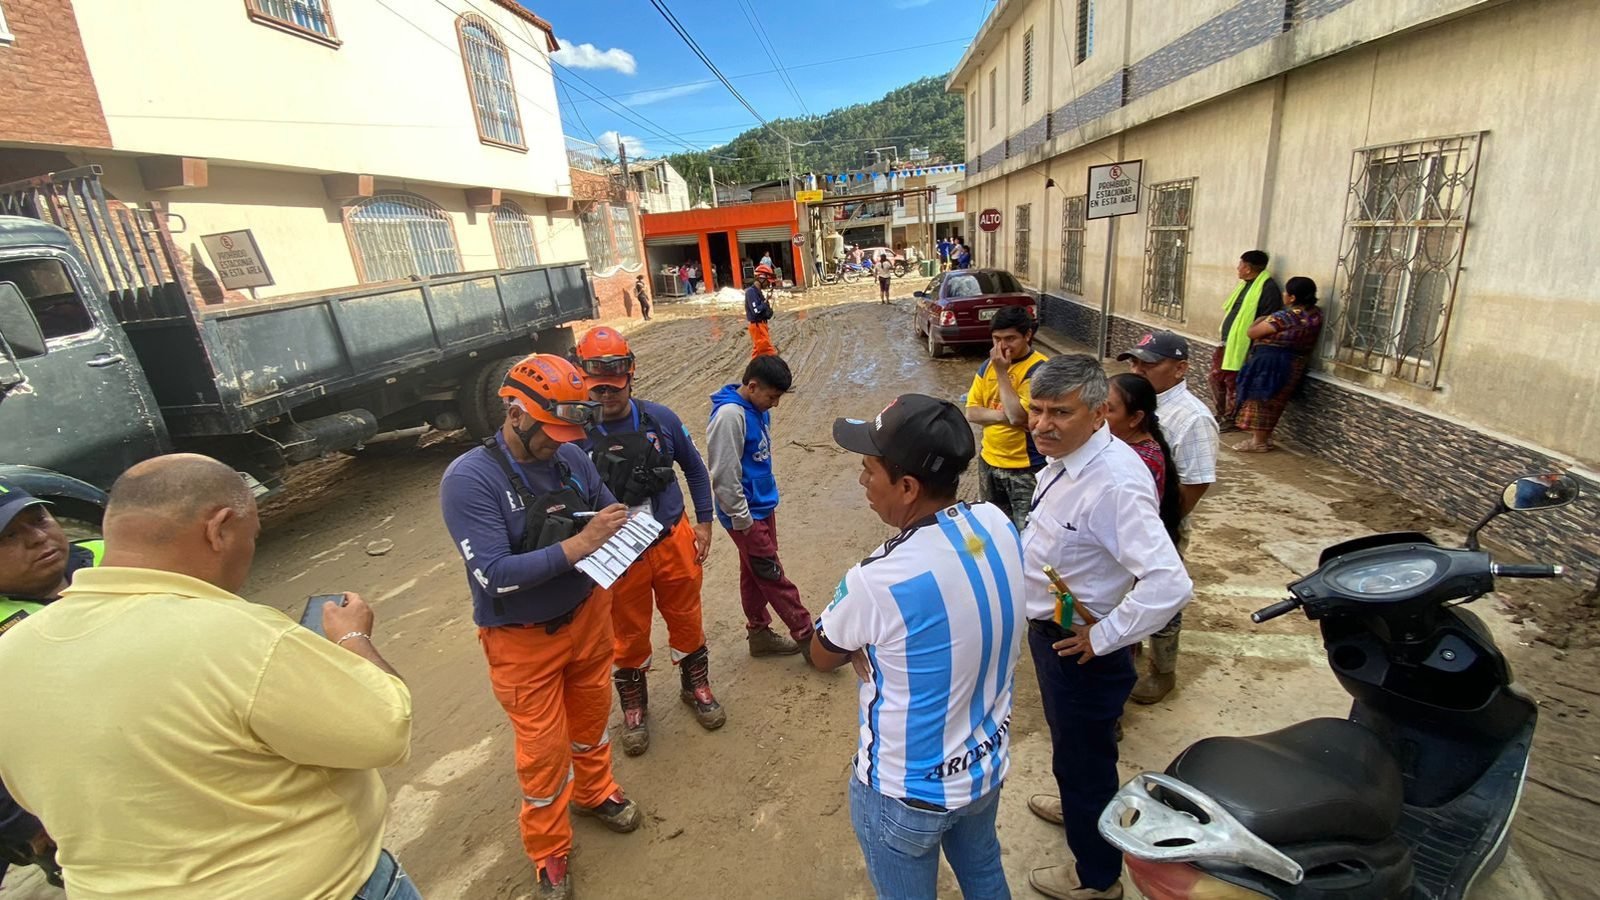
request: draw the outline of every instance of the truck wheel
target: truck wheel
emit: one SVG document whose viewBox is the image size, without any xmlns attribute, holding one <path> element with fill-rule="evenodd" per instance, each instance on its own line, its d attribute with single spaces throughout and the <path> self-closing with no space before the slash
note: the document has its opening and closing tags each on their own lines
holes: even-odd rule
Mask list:
<svg viewBox="0 0 1600 900">
<path fill-rule="evenodd" d="M 493 435 L 501 426 L 505 419 L 504 404 L 497 394 L 510 367 L 524 357 L 512 356 L 489 362 L 463 381 L 458 388 L 456 400 L 463 424 L 474 441 L 481 441 Z"/>
</svg>

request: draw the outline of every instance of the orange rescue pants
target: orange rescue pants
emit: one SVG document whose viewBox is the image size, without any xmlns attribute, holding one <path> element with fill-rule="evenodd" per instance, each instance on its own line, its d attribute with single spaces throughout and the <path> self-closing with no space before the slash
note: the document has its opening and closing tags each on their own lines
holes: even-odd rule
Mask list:
<svg viewBox="0 0 1600 900">
<path fill-rule="evenodd" d="M 614 665 L 619 668 L 647 668 L 651 657 L 652 594 L 666 624 L 673 663 L 704 646 L 701 597 L 703 570 L 696 557 L 693 528 L 686 514 L 666 538 L 645 552 L 612 587 L 615 660 Z"/>
<path fill-rule="evenodd" d="M 777 355 L 778 351 L 770 339 L 769 322 L 748 323 L 748 328 L 752 341 L 753 347 L 752 358 L 767 355 Z"/>
<path fill-rule="evenodd" d="M 524 797 L 519 822 L 525 850 L 533 861 L 571 852 L 573 838 L 568 803 L 596 807 L 619 788 L 613 776 L 607 724 L 611 705 L 612 624 L 610 592 L 597 588 L 580 608 L 574 620 L 551 636 L 543 626 L 479 628 L 479 638 L 487 659 L 493 692 L 507 713 L 514 731 L 517 773 Z"/>
</svg>

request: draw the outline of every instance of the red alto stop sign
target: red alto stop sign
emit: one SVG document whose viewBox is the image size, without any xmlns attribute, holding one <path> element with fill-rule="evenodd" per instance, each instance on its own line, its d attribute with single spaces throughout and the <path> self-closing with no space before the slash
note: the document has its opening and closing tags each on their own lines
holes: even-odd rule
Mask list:
<svg viewBox="0 0 1600 900">
<path fill-rule="evenodd" d="M 989 208 L 982 211 L 978 218 L 978 222 L 980 229 L 986 232 L 996 231 L 1000 227 L 1002 220 L 1001 212 L 997 209 Z"/>
</svg>

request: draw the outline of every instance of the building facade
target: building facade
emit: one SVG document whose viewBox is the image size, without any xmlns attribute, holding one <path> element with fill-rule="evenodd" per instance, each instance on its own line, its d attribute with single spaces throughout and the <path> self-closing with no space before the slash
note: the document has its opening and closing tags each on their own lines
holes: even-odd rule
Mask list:
<svg viewBox="0 0 1600 900">
<path fill-rule="evenodd" d="M 222 287 L 202 237 L 249 228 L 274 283 L 253 289 L 256 300 L 403 278 L 583 260 L 586 244 L 570 198 L 571 183 L 548 56 L 557 47 L 550 24 L 512 0 L 390 0 L 381 4 L 334 0 L 245 0 L 223 3 L 99 0 L 0 0 L 10 36 L 0 46 L 0 182 L 93 165 L 114 205 L 163 212 L 199 294 L 207 302 L 249 301 L 253 297 Z"/>
<path fill-rule="evenodd" d="M 641 217 L 647 263 L 658 293 L 675 297 L 683 292 L 676 272 L 682 266 L 692 262 L 700 274 L 702 291 L 710 292 L 725 287 L 742 289 L 753 280 L 753 268 L 766 255 L 770 255 L 781 282 L 804 286 L 810 278 L 798 258 L 803 256 L 794 237 L 801 232 L 796 202 L 788 199 L 762 202 L 745 202 L 711 208 L 697 208 L 680 212 L 647 214 Z"/>
<path fill-rule="evenodd" d="M 605 161 L 598 145 L 568 137 L 566 141 L 574 208 L 590 263 L 591 283 L 603 317 L 633 315 L 637 278 L 645 274 L 647 296 L 655 296 L 657 290 L 645 271 L 640 224 L 641 195 L 633 189 L 634 181 L 623 177 L 619 166 Z"/>
<path fill-rule="evenodd" d="M 1092 346 L 1098 339 L 1104 309 L 1111 353 L 1155 327 L 1190 336 L 1203 360 L 1215 345 L 1241 251 L 1267 250 L 1275 277 L 1309 276 L 1319 284 L 1327 320 L 1312 376 L 1279 430 L 1309 449 L 1445 513 L 1470 519 L 1490 501 L 1492 485 L 1531 470 L 1568 469 L 1594 483 L 1600 460 L 1600 371 L 1587 360 L 1600 346 L 1600 299 L 1586 288 L 1595 270 L 1590 239 L 1563 239 L 1565 198 L 1600 180 L 1589 44 L 1600 31 L 1600 6 L 1580 0 L 1505 3 L 1486 0 L 1201 0 L 1154 9 L 1134 0 L 1001 0 L 947 82 L 966 97 L 968 168 L 963 194 L 969 223 L 984 209 L 1000 212 L 1001 228 L 989 233 L 968 225 L 980 264 L 1007 267 L 1040 291 L 1045 322 Z M 1511 542 L 1530 550 L 1559 540 L 1563 561 L 1600 571 L 1600 541 L 1592 528 L 1600 503 L 1592 497 L 1559 515 L 1521 518 L 1502 527 Z M 1141 160 L 1140 212 L 1111 221 L 1087 218 L 1089 166 Z"/>
<path fill-rule="evenodd" d="M 653 160 L 629 161 L 629 175 L 632 181 L 631 189 L 639 195 L 639 209 L 641 213 L 659 213 L 684 211 L 692 207 L 688 183 L 666 158 Z"/>
</svg>

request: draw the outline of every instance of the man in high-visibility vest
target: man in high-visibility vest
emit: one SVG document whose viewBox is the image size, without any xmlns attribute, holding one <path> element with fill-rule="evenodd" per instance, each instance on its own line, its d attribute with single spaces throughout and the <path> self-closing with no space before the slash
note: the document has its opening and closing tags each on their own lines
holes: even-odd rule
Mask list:
<svg viewBox="0 0 1600 900">
<path fill-rule="evenodd" d="M 78 570 L 99 565 L 105 547 L 99 540 L 70 543 L 62 528 L 47 509 L 49 503 L 12 486 L 0 483 L 0 635 L 59 597 Z M 55 847 L 39 820 L 20 807 L 0 783 L 0 880 L 10 864 L 39 864 L 51 882 L 60 886 L 59 868 L 54 861 Z"/>
<path fill-rule="evenodd" d="M 1267 270 L 1269 256 L 1262 250 L 1251 250 L 1241 254 L 1236 271 L 1240 280 L 1224 304 L 1224 318 L 1220 331 L 1221 344 L 1214 351 L 1209 382 L 1222 431 L 1235 431 L 1234 420 L 1237 409 L 1237 377 L 1250 349 L 1249 327 L 1258 319 L 1283 309 L 1281 289 Z"/>
</svg>

